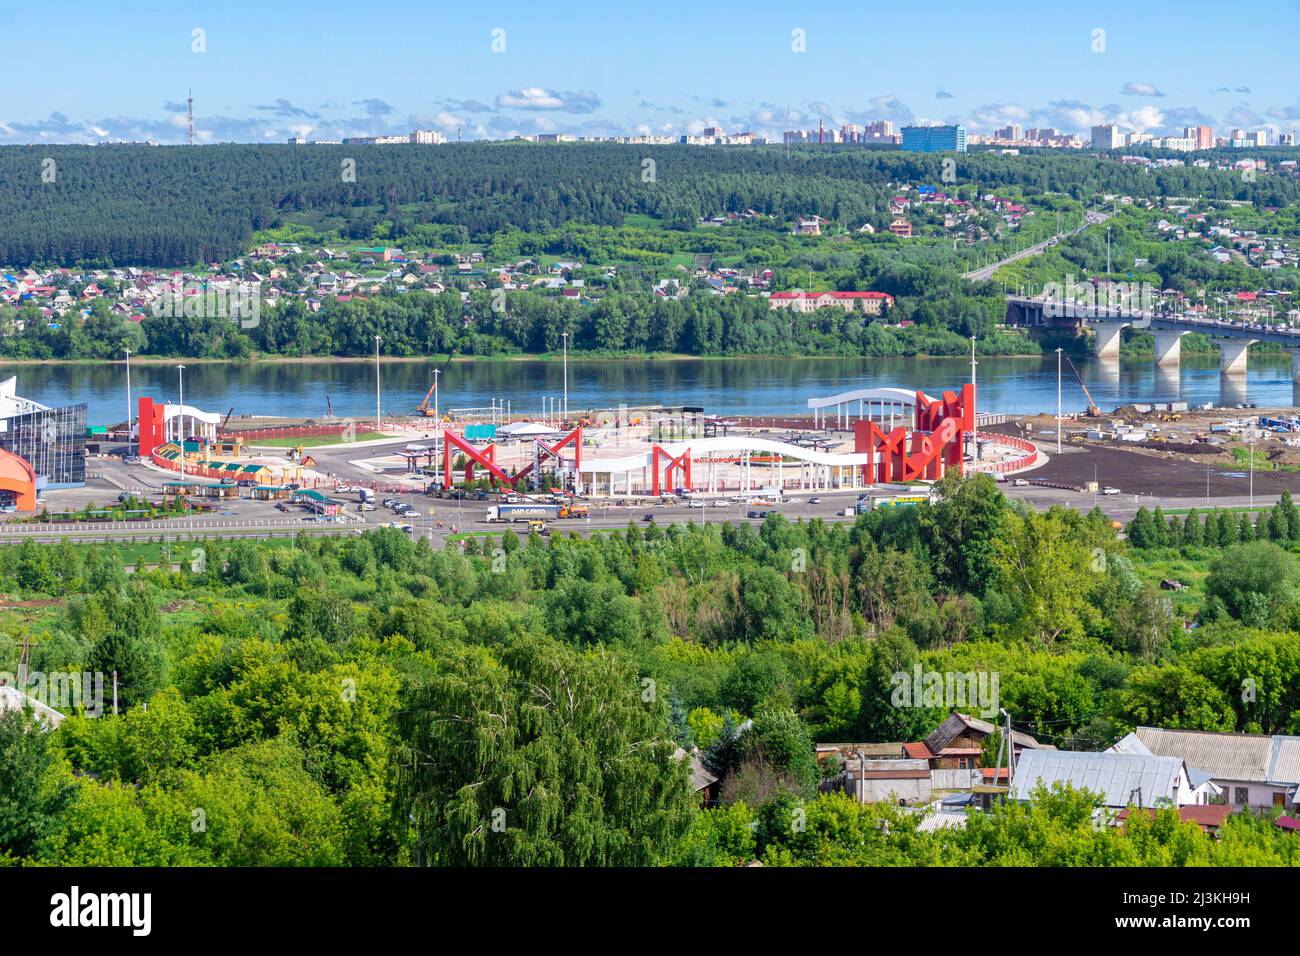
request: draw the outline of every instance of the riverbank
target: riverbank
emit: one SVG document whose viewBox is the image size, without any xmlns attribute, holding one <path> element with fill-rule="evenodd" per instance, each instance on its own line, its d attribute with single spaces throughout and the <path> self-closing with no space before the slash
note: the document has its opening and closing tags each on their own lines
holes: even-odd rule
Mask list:
<svg viewBox="0 0 1300 956">
<path fill-rule="evenodd" d="M 954 355 L 926 354 L 887 356 L 830 353 L 809 355 L 788 353 L 767 353 L 700 355 L 686 353 L 634 353 L 612 354 L 571 352 L 567 357 L 568 363 L 623 362 L 713 362 L 785 359 L 802 361 L 860 359 L 898 360 L 954 359 Z M 203 365 L 242 366 L 374 365 L 375 356 L 286 356 L 258 354 L 231 358 L 177 356 L 131 355 L 132 366 Z M 380 365 L 397 365 L 427 363 L 483 364 L 523 362 L 563 362 L 563 353 L 510 353 L 495 355 L 475 355 L 379 356 Z M 110 367 L 124 364 L 124 359 L 80 358 L 31 359 L 0 356 L 0 365 L 23 367 L 60 366 Z M 1042 358 L 1042 352 L 985 354 L 977 351 L 978 358 Z"/>
</svg>

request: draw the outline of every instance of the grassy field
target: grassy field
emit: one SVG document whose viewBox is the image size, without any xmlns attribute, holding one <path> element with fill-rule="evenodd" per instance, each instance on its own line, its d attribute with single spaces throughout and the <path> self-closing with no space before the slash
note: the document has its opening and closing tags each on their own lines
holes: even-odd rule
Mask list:
<svg viewBox="0 0 1300 956">
<path fill-rule="evenodd" d="M 1165 580 L 1176 580 L 1185 586 L 1181 591 L 1162 591 L 1173 603 L 1177 612 L 1184 617 L 1194 616 L 1199 610 L 1205 599 L 1204 583 L 1214 556 L 1218 554 L 1217 549 L 1194 549 L 1195 557 L 1184 557 L 1177 549 L 1156 549 L 1146 552 L 1136 552 L 1135 569 L 1141 578 L 1157 587 Z"/>
</svg>

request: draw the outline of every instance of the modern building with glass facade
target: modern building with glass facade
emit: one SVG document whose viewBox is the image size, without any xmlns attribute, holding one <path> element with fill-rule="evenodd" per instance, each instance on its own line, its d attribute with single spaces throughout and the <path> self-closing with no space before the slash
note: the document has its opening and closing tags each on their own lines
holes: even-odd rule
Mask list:
<svg viewBox="0 0 1300 956">
<path fill-rule="evenodd" d="M 86 469 L 85 444 L 87 407 L 83 402 L 54 409 L 16 395 L 16 379 L 12 377 L 0 383 L 0 447 L 26 460 L 37 475 L 37 489 L 84 486 Z"/>
<path fill-rule="evenodd" d="M 902 150 L 921 152 L 967 152 L 967 130 L 962 124 L 949 126 L 906 126 L 902 128 Z"/>
</svg>

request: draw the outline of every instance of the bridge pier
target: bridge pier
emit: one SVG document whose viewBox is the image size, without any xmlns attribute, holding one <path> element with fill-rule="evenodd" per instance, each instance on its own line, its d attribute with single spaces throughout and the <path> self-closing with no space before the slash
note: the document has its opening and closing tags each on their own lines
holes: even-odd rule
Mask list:
<svg viewBox="0 0 1300 956">
<path fill-rule="evenodd" d="M 1220 341 L 1220 367 L 1221 373 L 1229 375 L 1243 375 L 1247 372 L 1248 352 L 1249 346 L 1258 340 L 1252 339 L 1229 339 Z"/>
<path fill-rule="evenodd" d="M 1292 380 L 1293 384 L 1300 385 L 1300 348 L 1289 348 L 1285 350 L 1291 355 L 1292 361 Z"/>
<path fill-rule="evenodd" d="M 1154 332 L 1155 348 L 1155 361 L 1157 366 L 1176 366 L 1180 365 L 1181 345 L 1181 339 L 1189 332 L 1185 331 L 1170 330 L 1172 331 L 1158 331 Z"/>
<path fill-rule="evenodd" d="M 1130 325 L 1129 322 L 1094 322 L 1089 323 L 1095 333 L 1094 354 L 1100 358 L 1118 357 L 1120 353 L 1120 346 L 1122 329 Z"/>
</svg>

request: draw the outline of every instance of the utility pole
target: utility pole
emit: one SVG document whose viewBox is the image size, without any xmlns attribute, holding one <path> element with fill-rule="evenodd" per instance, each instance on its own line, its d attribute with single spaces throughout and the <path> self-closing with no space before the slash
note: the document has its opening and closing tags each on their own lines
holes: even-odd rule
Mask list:
<svg viewBox="0 0 1300 956">
<path fill-rule="evenodd" d="M 1059 347 L 1055 350 L 1058 356 L 1058 400 L 1057 423 L 1057 454 L 1061 454 L 1062 428 L 1062 357 L 1063 349 Z"/>
<path fill-rule="evenodd" d="M 563 349 L 563 391 L 562 414 L 564 420 L 568 420 L 568 414 L 567 399 L 568 395 L 567 380 L 567 346 L 568 332 L 562 333 Z"/>
<path fill-rule="evenodd" d="M 1108 226 L 1106 234 L 1107 244 L 1107 274 L 1111 274 L 1111 235 L 1112 227 Z"/>
<path fill-rule="evenodd" d="M 381 430 L 380 363 L 380 349 L 381 335 L 375 334 L 375 362 L 376 384 L 376 423 L 375 427 L 377 432 Z"/>
<path fill-rule="evenodd" d="M 1254 462 L 1254 442 L 1255 438 L 1254 431 L 1254 426 L 1251 428 L 1249 449 L 1250 459 L 1250 470 L 1249 497 L 1250 506 L 1253 510 L 1253 484 Z"/>
<path fill-rule="evenodd" d="M 439 389 L 438 385 L 440 373 L 441 370 L 435 368 L 434 372 L 435 380 L 434 386 L 435 408 L 435 423 L 440 422 L 439 407 Z"/>
</svg>

